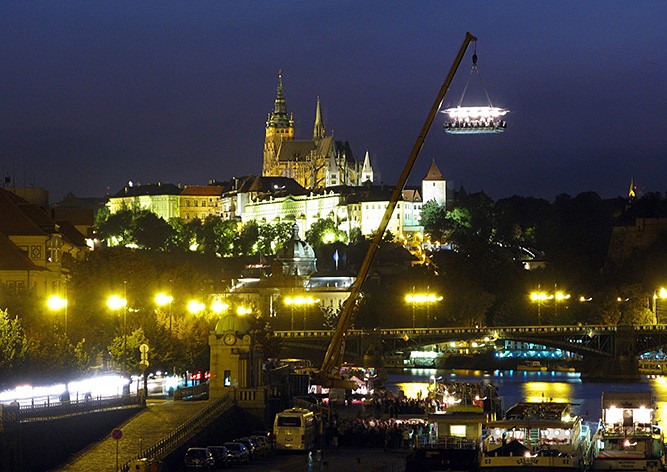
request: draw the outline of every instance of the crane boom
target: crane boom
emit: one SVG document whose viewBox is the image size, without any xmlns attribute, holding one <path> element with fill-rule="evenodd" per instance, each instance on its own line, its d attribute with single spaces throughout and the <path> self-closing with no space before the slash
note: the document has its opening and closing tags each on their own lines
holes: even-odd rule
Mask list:
<svg viewBox="0 0 667 472">
<path fill-rule="evenodd" d="M 320 370 L 313 375 L 314 381 L 320 385 L 333 386 L 344 384 L 339 372 L 343 356 L 345 344 L 345 337 L 352 324 L 354 317 L 359 306 L 358 300 L 362 286 L 370 270 L 371 265 L 400 196 L 432 124 L 449 87 L 470 43 L 478 39 L 468 31 L 452 66 L 440 90 L 428 115 L 425 123 L 414 145 L 399 179 L 394 188 L 378 229 L 374 235 L 370 246 L 361 265 L 356 279 L 352 286 L 350 295 L 345 302 L 338 320 L 337 326 L 323 360 Z"/>
</svg>

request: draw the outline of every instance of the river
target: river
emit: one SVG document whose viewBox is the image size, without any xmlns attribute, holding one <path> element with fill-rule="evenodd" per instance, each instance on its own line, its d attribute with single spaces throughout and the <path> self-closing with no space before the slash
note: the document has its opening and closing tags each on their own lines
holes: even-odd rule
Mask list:
<svg viewBox="0 0 667 472">
<path fill-rule="evenodd" d="M 405 369 L 388 373 L 386 384 L 387 390 L 402 389 L 407 397 L 416 397 L 421 389 L 422 396 L 426 395 L 429 382 L 433 382 L 433 378 L 441 377 L 444 382 L 448 379 L 463 382 L 479 382 L 490 383 L 496 386 L 501 397 L 503 411 L 518 402 L 539 402 L 547 400 L 573 403 L 575 412 L 582 416 L 585 421 L 592 425 L 596 425 L 601 415 L 601 397 L 603 392 L 616 392 L 649 391 L 653 393 L 657 406 L 656 417 L 662 426 L 667 425 L 667 377 L 645 377 L 639 383 L 598 383 L 582 382 L 578 373 L 556 372 L 486 371 L 423 369 Z"/>
</svg>

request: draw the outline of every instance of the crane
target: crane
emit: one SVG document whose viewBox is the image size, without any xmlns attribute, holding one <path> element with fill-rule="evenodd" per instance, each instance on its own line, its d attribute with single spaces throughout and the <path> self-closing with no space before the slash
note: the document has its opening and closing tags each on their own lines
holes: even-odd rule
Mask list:
<svg viewBox="0 0 667 472">
<path fill-rule="evenodd" d="M 356 279 L 351 288 L 351 292 L 344 304 L 335 330 L 323 360 L 321 368 L 312 375 L 314 383 L 327 387 L 342 388 L 355 388 L 355 384 L 341 377 L 340 373 L 345 345 L 345 337 L 352 324 L 356 313 L 360 305 L 361 289 L 370 269 L 371 265 L 378 250 L 383 236 L 415 162 L 424 143 L 429 130 L 470 43 L 478 39 L 468 31 L 453 64 L 440 89 L 419 135 L 414 145 L 399 179 L 394 188 L 380 224 L 374 235 L 370 246 L 361 265 Z"/>
</svg>

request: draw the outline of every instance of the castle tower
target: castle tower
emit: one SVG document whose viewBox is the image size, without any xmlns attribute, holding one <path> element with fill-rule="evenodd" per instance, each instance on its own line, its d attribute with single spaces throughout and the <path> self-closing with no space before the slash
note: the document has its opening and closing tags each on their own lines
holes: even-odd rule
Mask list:
<svg viewBox="0 0 667 472">
<path fill-rule="evenodd" d="M 444 177 L 435 163 L 434 159 L 426 175 L 422 181 L 422 198 L 424 203 L 433 200 L 445 207 L 447 203 L 447 183 Z"/>
<path fill-rule="evenodd" d="M 263 167 L 262 174 L 264 176 L 276 175 L 274 171 L 277 161 L 277 156 L 280 145 L 283 141 L 294 140 L 294 121 L 292 116 L 287 113 L 286 101 L 284 97 L 281 70 L 279 72 L 276 98 L 274 102 L 274 111 L 268 114 L 268 118 L 266 124 Z"/>
<path fill-rule="evenodd" d="M 360 185 L 367 181 L 373 182 L 373 170 L 370 161 L 370 157 L 367 149 L 366 152 L 362 168 Z"/>
</svg>

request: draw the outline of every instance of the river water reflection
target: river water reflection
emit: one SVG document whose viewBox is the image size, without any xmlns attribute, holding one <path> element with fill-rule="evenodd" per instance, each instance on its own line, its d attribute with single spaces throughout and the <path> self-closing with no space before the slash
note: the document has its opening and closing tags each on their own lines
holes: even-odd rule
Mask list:
<svg viewBox="0 0 667 472">
<path fill-rule="evenodd" d="M 492 372 L 464 370 L 405 369 L 388 373 L 386 385 L 389 390 L 399 388 L 403 390 L 408 397 L 417 397 L 419 390 L 424 397 L 427 393 L 428 385 L 434 377 L 462 382 L 476 382 L 490 383 L 496 386 L 501 397 L 503 410 L 518 402 L 538 402 L 542 401 L 569 402 L 574 405 L 575 412 L 579 413 L 589 423 L 596 424 L 601 415 L 601 397 L 603 392 L 617 392 L 648 391 L 652 392 L 657 403 L 656 417 L 663 427 L 667 425 L 667 377 L 646 377 L 637 383 L 596 383 L 582 382 L 578 373 L 550 372 L 496 371 Z"/>
</svg>

